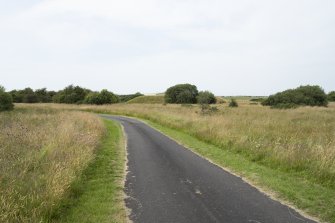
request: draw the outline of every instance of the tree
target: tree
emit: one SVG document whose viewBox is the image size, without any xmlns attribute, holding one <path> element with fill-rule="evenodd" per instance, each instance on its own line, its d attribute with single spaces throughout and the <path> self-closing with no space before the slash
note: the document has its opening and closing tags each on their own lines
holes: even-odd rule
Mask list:
<svg viewBox="0 0 335 223">
<path fill-rule="evenodd" d="M 8 111 L 13 109 L 14 107 L 14 106 L 13 102 L 12 97 L 9 93 L 5 92 L 5 88 L 2 86 L 0 86 L 0 111 Z"/>
<path fill-rule="evenodd" d="M 274 108 L 293 108 L 299 106 L 327 106 L 328 103 L 327 96 L 322 88 L 318 86 L 312 86 L 309 85 L 305 86 L 301 86 L 295 89 L 290 89 L 270 96 L 261 103 L 265 106 L 270 106 Z"/>
<path fill-rule="evenodd" d="M 25 89 L 20 91 L 19 94 L 23 95 L 22 96 L 22 102 L 25 103 L 36 103 L 38 102 L 38 98 L 34 91 L 30 88 L 25 88 Z"/>
<path fill-rule="evenodd" d="M 328 96 L 328 101 L 330 101 L 335 102 L 335 91 L 332 91 L 328 93 L 327 98 Z"/>
<path fill-rule="evenodd" d="M 90 92 L 86 97 L 84 102 L 88 104 L 94 104 L 98 105 L 107 104 L 117 103 L 119 100 L 119 98 L 113 93 L 108 91 L 108 90 L 105 89 L 100 92 L 101 93 L 95 92 Z"/>
<path fill-rule="evenodd" d="M 195 85 L 187 84 L 178 84 L 167 89 L 165 95 L 165 102 L 167 103 L 186 104 L 190 103 L 188 104 L 196 103 L 197 99 L 198 93 L 197 87 Z"/>
<path fill-rule="evenodd" d="M 9 92 L 11 95 L 14 103 L 22 103 L 23 99 L 23 95 L 19 92 L 21 91 L 13 90 Z"/>
<path fill-rule="evenodd" d="M 197 100 L 198 104 L 215 104 L 216 102 L 216 98 L 213 93 L 212 93 L 208 91 L 203 91 L 199 92 L 199 93 L 197 97 Z"/>
<path fill-rule="evenodd" d="M 37 98 L 38 102 L 43 103 L 47 103 L 52 102 L 52 97 L 57 93 L 53 91 L 47 91 L 46 87 L 41 89 L 37 89 L 35 92 L 35 94 Z"/>
<path fill-rule="evenodd" d="M 83 103 L 85 98 L 89 92 L 92 92 L 90 90 L 77 86 L 70 85 L 60 91 L 53 97 L 53 101 L 57 103 L 76 104 L 78 104 Z"/>
</svg>

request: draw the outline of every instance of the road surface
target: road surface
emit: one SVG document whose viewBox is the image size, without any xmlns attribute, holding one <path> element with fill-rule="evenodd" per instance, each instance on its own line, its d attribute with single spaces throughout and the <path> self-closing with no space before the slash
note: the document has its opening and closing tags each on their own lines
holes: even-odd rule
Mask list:
<svg viewBox="0 0 335 223">
<path fill-rule="evenodd" d="M 126 204 L 131 211 L 130 218 L 134 223 L 194 223 L 201 222 L 240 223 L 291 223 L 314 222 L 303 217 L 292 209 L 273 200 L 245 182 L 240 178 L 233 175 L 202 158 L 140 121 L 129 118 L 114 116 L 102 115 L 103 117 L 121 122 L 127 135 L 128 165 L 128 172 L 126 179 L 125 191 L 127 195 Z"/>
</svg>

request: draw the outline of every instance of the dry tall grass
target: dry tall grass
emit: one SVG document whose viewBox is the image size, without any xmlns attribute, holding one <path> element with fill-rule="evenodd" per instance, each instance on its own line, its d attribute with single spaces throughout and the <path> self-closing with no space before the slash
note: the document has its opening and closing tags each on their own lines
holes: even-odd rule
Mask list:
<svg viewBox="0 0 335 223">
<path fill-rule="evenodd" d="M 319 107 L 302 107 L 297 109 L 285 110 L 278 110 L 256 105 L 250 105 L 248 101 L 239 101 L 240 106 L 237 108 L 228 108 L 227 105 L 218 105 L 219 111 L 210 115 L 202 115 L 198 106 L 131 104 L 133 105 L 122 104 L 103 106 L 91 106 L 39 105 L 51 107 L 60 108 L 88 110 L 105 113 L 110 113 L 134 116 L 148 119 L 166 126 L 182 130 L 191 134 L 201 139 L 212 143 L 226 149 L 230 149 L 246 155 L 249 159 L 269 165 L 273 167 L 283 168 L 287 171 L 298 171 L 316 181 L 330 185 L 335 185 L 335 104 L 330 104 L 329 108 Z"/>
<path fill-rule="evenodd" d="M 68 111 L 58 111 L 34 109 L 25 110 L 20 109 L 10 113 L 0 113 L 0 222 L 42 222 L 51 214 L 53 209 L 62 198 L 71 183 L 75 178 L 94 156 L 94 151 L 103 135 L 105 130 L 103 122 L 94 115 L 82 112 Z"/>
</svg>

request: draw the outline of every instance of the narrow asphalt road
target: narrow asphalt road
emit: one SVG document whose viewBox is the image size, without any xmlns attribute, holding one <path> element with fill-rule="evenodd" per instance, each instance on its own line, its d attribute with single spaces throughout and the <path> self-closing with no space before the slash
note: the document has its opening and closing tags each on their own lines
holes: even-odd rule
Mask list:
<svg viewBox="0 0 335 223">
<path fill-rule="evenodd" d="M 124 117 L 101 115 L 106 118 L 118 121 L 123 125 L 127 135 L 128 163 L 128 173 L 126 179 L 125 191 L 128 196 L 125 203 L 131 211 L 130 219 L 136 223 L 191 223 L 204 222 L 245 223 L 292 223 L 315 222 L 303 217 L 294 210 L 271 199 L 239 178 L 210 163 L 149 126 L 137 120 Z"/>
</svg>

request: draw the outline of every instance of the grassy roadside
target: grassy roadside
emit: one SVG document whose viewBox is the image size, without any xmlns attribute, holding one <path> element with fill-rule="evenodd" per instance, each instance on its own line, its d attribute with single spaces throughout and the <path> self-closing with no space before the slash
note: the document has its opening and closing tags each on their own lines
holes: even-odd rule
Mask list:
<svg viewBox="0 0 335 223">
<path fill-rule="evenodd" d="M 76 179 L 92 160 L 103 136 L 105 135 L 106 129 L 102 120 L 95 115 L 83 112 L 54 110 L 52 109 L 23 109 L 17 108 L 13 111 L 9 112 L 2 112 L 0 115 L 0 222 L 46 222 L 55 208 L 63 198 L 72 182 Z"/>
<path fill-rule="evenodd" d="M 208 159 L 212 162 L 240 176 L 246 181 L 260 189 L 274 199 L 279 199 L 289 206 L 302 210 L 309 215 L 315 216 L 324 221 L 331 222 L 335 222 L 335 192 L 333 189 L 308 181 L 295 172 L 285 172 L 279 169 L 273 169 L 248 160 L 243 156 L 222 148 L 201 141 L 186 133 L 163 126 L 154 122 L 142 119 L 142 120 L 161 132 L 187 147 L 196 153 Z"/>
<path fill-rule="evenodd" d="M 53 215 L 51 222 L 119 222 L 127 222 L 127 217 L 124 202 L 123 188 L 125 168 L 125 157 L 124 142 L 120 125 L 108 120 L 104 120 L 108 132 L 97 152 L 96 157 L 85 170 L 80 178 L 72 184 L 70 192 L 57 211 Z"/>
</svg>

